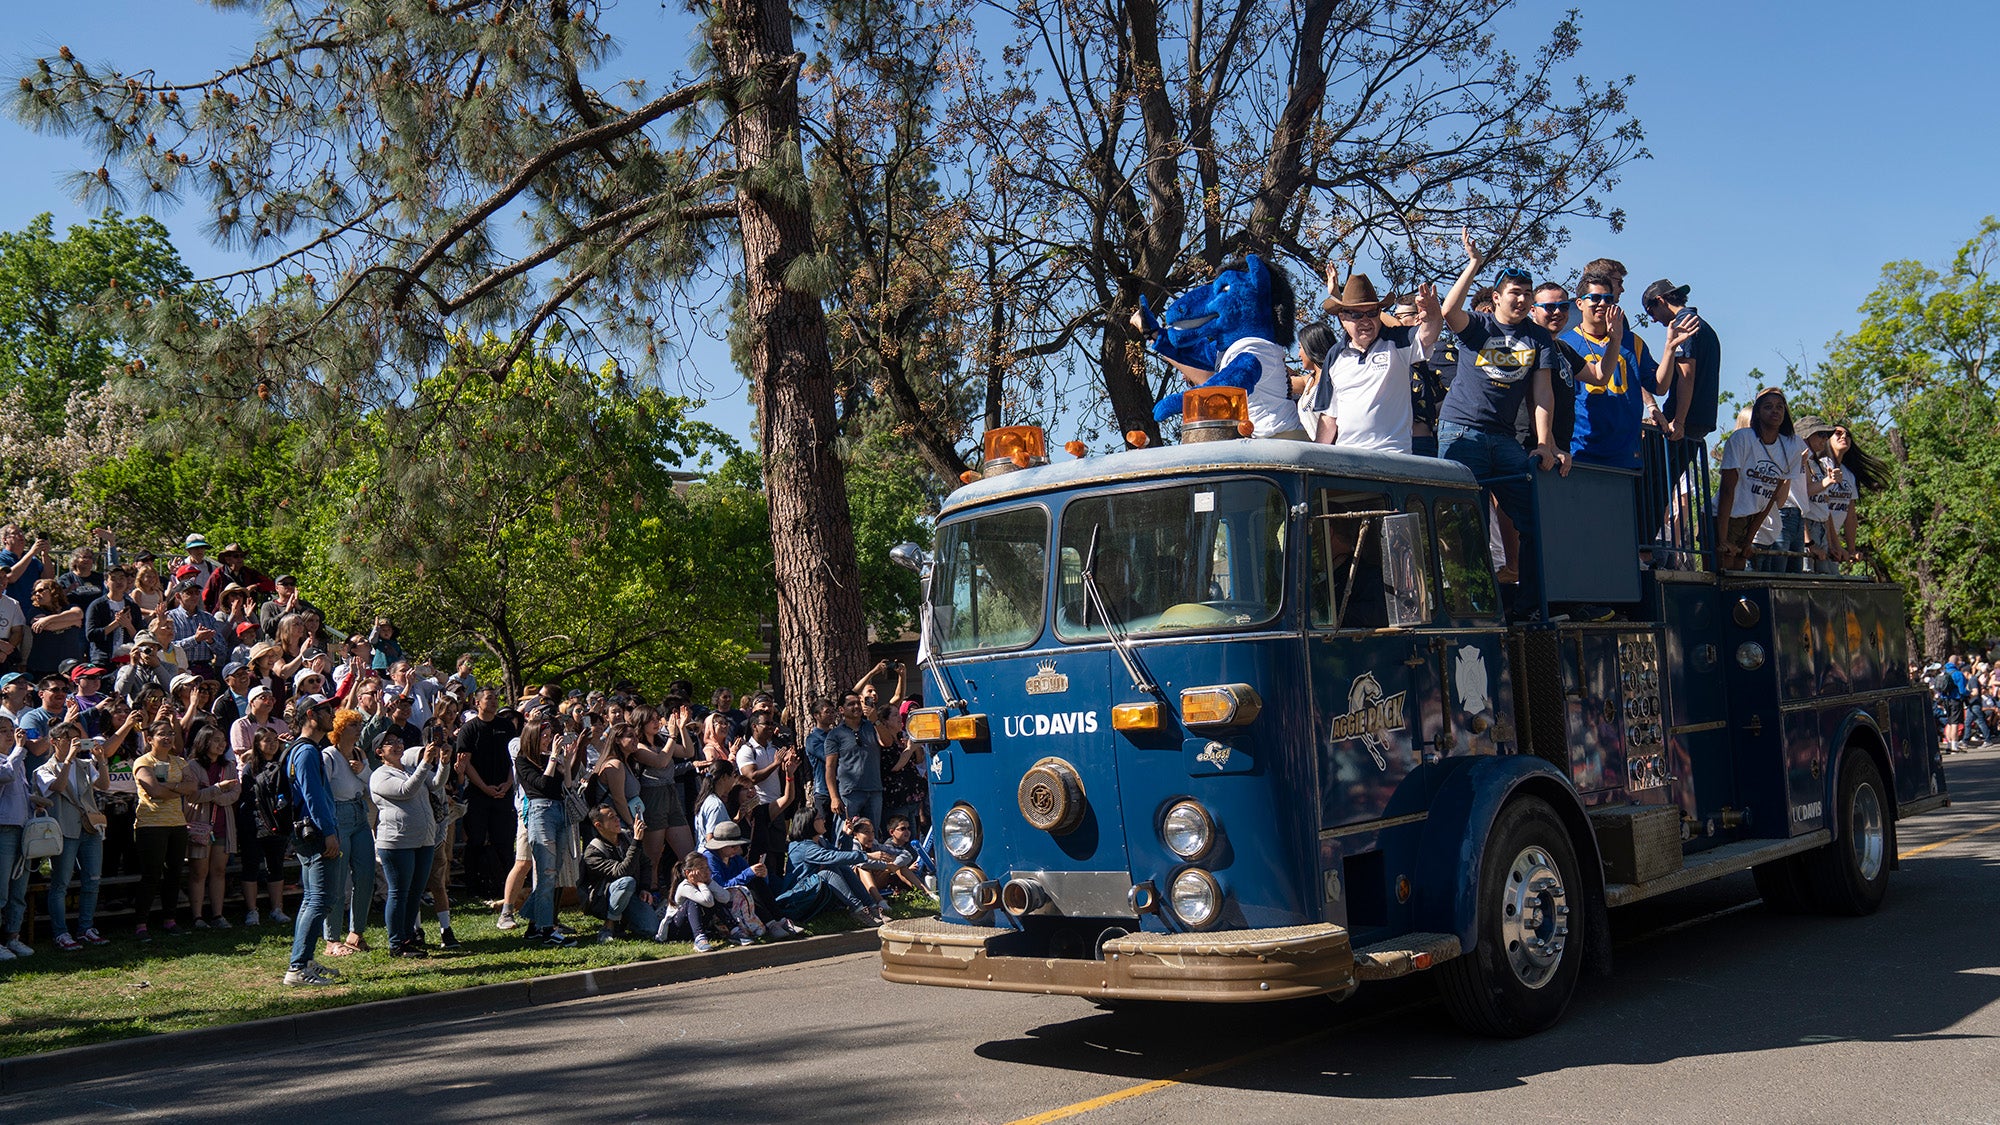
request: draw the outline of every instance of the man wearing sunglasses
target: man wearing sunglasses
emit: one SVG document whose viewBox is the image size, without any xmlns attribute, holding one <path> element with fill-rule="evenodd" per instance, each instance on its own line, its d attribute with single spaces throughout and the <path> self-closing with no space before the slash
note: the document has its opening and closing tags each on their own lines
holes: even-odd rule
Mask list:
<svg viewBox="0 0 2000 1125">
<path fill-rule="evenodd" d="M 1441 457 L 1465 464 L 1478 479 L 1491 482 L 1488 488 L 1525 543 L 1532 543 L 1538 531 L 1529 474 L 1531 464 L 1567 473 L 1568 455 L 1554 444 L 1551 369 L 1560 361 L 1550 335 L 1529 317 L 1535 286 L 1526 270 L 1502 269 L 1495 285 L 1493 313 L 1467 312 L 1463 303 L 1485 261 L 1467 229 L 1461 238 L 1469 260 L 1444 303 L 1446 323 L 1459 342 L 1459 367 L 1440 410 L 1438 436 Z M 1541 577 L 1534 550 L 1522 550 L 1514 618 L 1524 618 L 1541 603 Z M 1525 400 L 1531 405 L 1535 442 L 1531 451 L 1515 441 L 1514 424 Z"/>
<path fill-rule="evenodd" d="M 1598 384 L 1587 383 L 1577 392 L 1576 429 L 1570 447 L 1574 459 L 1581 463 L 1626 469 L 1640 468 L 1640 425 L 1644 407 L 1642 393 L 1665 394 L 1668 388 L 1659 381 L 1671 376 L 1642 367 L 1629 337 L 1624 313 L 1617 303 L 1615 279 L 1605 274 L 1585 273 L 1576 298 L 1579 324 L 1563 333 L 1562 339 L 1605 376 Z"/>
</svg>

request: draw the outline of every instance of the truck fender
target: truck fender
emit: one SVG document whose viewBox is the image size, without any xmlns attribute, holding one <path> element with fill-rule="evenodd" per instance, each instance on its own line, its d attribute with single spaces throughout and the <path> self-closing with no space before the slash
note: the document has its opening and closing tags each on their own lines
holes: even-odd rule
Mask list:
<svg viewBox="0 0 2000 1125">
<path fill-rule="evenodd" d="M 1610 931 L 1605 903 L 1602 861 L 1586 811 L 1566 778 L 1541 758 L 1524 755 L 1466 757 L 1437 789 L 1424 825 L 1417 862 L 1415 927 L 1423 931 L 1456 934 L 1465 953 L 1476 945 L 1479 875 L 1491 830 L 1503 807 L 1518 796 L 1536 796 L 1550 805 L 1566 826 L 1581 869 L 1586 923 L 1584 938 L 1586 961 L 1600 972 L 1610 972 Z"/>
<path fill-rule="evenodd" d="M 1847 746 L 1854 745 L 1872 758 L 1884 783 L 1886 846 L 1891 870 L 1898 869 L 1896 834 L 1896 817 L 1897 801 L 1894 775 L 1886 746 L 1886 740 L 1874 718 L 1866 710 L 1856 709 L 1843 720 L 1827 749 L 1826 786 L 1823 801 L 1823 822 L 1836 842 L 1844 837 L 1844 827 L 1837 814 L 1837 796 L 1841 782 L 1840 770 Z"/>
</svg>

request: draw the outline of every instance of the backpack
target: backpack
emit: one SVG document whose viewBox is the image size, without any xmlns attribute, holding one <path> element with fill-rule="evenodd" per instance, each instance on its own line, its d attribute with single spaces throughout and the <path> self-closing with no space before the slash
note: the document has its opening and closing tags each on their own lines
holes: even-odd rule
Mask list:
<svg viewBox="0 0 2000 1125">
<path fill-rule="evenodd" d="M 1951 675 L 1948 669 L 1940 669 L 1931 682 L 1931 686 L 1940 698 L 1946 700 L 1959 700 L 1963 694 L 1956 681 Z"/>
<path fill-rule="evenodd" d="M 283 758 L 260 763 L 252 781 L 253 810 L 257 821 L 259 838 L 290 836 L 292 831 L 295 815 L 290 783 L 287 777 Z"/>
</svg>

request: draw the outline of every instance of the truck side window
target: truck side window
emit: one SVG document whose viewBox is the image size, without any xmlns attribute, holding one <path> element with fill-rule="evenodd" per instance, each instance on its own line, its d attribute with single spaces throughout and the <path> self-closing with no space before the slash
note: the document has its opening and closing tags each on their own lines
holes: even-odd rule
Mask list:
<svg viewBox="0 0 2000 1125">
<path fill-rule="evenodd" d="M 1482 506 L 1473 500 L 1440 499 L 1436 505 L 1439 550 L 1441 599 L 1448 613 L 1457 618 L 1488 617 L 1498 613 L 1499 599 L 1489 555 L 1487 529 Z"/>
<path fill-rule="evenodd" d="M 1320 488 L 1312 501 L 1312 528 L 1310 534 L 1310 620 L 1314 628 L 1369 629 L 1386 627 L 1389 623 L 1381 561 L 1381 517 L 1396 513 L 1384 494 Z"/>
</svg>

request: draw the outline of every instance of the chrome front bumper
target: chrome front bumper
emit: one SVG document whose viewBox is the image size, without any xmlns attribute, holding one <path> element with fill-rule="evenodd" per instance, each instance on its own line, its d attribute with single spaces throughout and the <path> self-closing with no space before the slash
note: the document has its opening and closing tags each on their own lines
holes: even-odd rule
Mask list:
<svg viewBox="0 0 2000 1125">
<path fill-rule="evenodd" d="M 1282 928 L 1170 934 L 1135 933 L 1106 942 L 1102 961 L 990 955 L 988 944 L 1014 931 L 951 923 L 929 918 L 894 921 L 881 926 L 883 978 L 892 982 L 1083 997 L 1098 999 L 1257 1002 L 1349 991 L 1355 985 L 1355 957 L 1345 929 L 1324 923 Z"/>
</svg>

